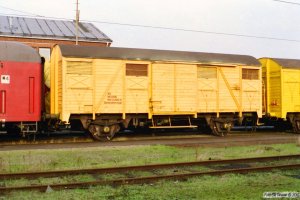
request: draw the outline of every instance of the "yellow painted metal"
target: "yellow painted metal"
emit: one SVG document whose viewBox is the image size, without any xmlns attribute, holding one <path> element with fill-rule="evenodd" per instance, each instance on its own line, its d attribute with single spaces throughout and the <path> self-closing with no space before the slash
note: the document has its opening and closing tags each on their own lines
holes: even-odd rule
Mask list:
<svg viewBox="0 0 300 200">
<path fill-rule="evenodd" d="M 156 110 L 155 115 L 159 116 L 160 115 L 186 115 L 193 116 L 197 113 L 191 112 L 186 112 L 176 111 L 178 112 L 170 111 L 164 111 L 166 112 L 162 111 L 157 111 Z"/>
<path fill-rule="evenodd" d="M 152 125 L 153 123 L 153 100 L 152 97 L 153 99 L 152 95 L 153 97 L 152 90 L 152 85 L 153 83 L 152 76 L 153 78 L 152 73 L 152 63 L 149 63 L 148 70 L 149 82 L 148 86 L 149 102 L 149 106 L 148 119 L 152 119 Z"/>
<path fill-rule="evenodd" d="M 60 100 L 58 98 L 58 85 L 61 80 L 59 80 L 58 71 L 58 69 L 61 69 L 62 60 L 60 51 L 58 47 L 59 46 L 57 46 L 53 48 L 50 62 L 50 79 L 51 83 L 50 84 L 51 88 L 50 95 L 50 110 L 51 114 L 59 114 L 59 112 L 58 105 Z"/>
<path fill-rule="evenodd" d="M 276 117 L 285 119 L 288 113 L 300 113 L 300 68 L 287 68 L 284 66 L 282 66 L 274 60 L 270 58 L 261 58 L 260 61 L 262 63 L 263 71 L 263 79 L 265 83 L 266 92 L 265 96 L 267 97 L 265 102 L 266 108 L 265 107 L 266 112 L 270 114 L 272 117 Z"/>
<path fill-rule="evenodd" d="M 221 69 L 217 67 L 217 82 L 216 97 L 217 97 L 216 100 L 216 108 L 217 118 L 219 118 L 220 114 L 220 75 L 219 70 Z"/>
<path fill-rule="evenodd" d="M 130 65 L 132 64 L 137 65 L 141 64 L 139 65 L 147 66 L 147 73 L 144 75 L 133 76 L 131 75 L 125 75 L 126 77 L 126 113 L 130 113 L 135 114 L 143 113 L 147 114 L 149 111 L 149 80 L 150 82 L 149 73 L 149 68 L 150 62 L 142 61 L 132 61 L 126 60 L 125 62 Z"/>
<path fill-rule="evenodd" d="M 237 108 L 239 113 L 239 116 L 242 117 L 242 109 L 239 102 L 234 94 L 232 89 L 228 81 L 223 72 L 222 68 L 217 68 L 220 70 L 218 70 L 221 75 L 222 78 L 225 83 L 226 86 Z"/>
<path fill-rule="evenodd" d="M 82 60 L 67 58 L 62 58 L 62 72 L 61 70 L 62 77 L 62 83 L 59 87 L 61 91 L 60 96 L 61 94 L 61 119 L 64 121 L 68 121 L 71 114 L 92 114 L 95 119 L 95 115 L 93 111 L 95 94 L 94 85 L 94 75 L 93 77 L 94 69 L 94 64 L 92 59 L 86 59 Z"/>
<path fill-rule="evenodd" d="M 104 104 L 105 98 L 109 96 L 110 94 L 109 95 L 109 90 L 111 90 L 114 83 L 121 73 L 119 72 L 122 72 L 122 65 L 119 65 L 121 66 L 116 67 L 115 72 L 107 79 L 109 79 L 108 83 L 106 83 L 104 92 L 102 92 L 101 98 L 97 101 L 95 102 L 97 102 L 95 108 L 94 112 L 95 111 L 96 112 L 100 110 L 101 110 L 101 106 L 105 105 Z M 100 76 L 99 78 L 101 78 Z"/>
<path fill-rule="evenodd" d="M 251 80 L 243 79 L 242 74 L 242 69 L 253 69 L 258 70 L 258 73 L 260 73 L 260 67 L 236 66 L 235 67 L 231 66 L 211 66 L 199 65 L 198 68 L 201 69 L 201 68 L 205 69 L 206 68 L 211 70 L 211 72 L 207 73 L 207 70 L 200 70 L 197 72 L 205 72 L 198 76 L 198 113 L 216 113 L 219 117 L 221 113 L 230 112 L 238 112 L 240 117 L 245 112 L 252 112 L 257 113 L 258 116 L 262 116 L 261 107 L 261 75 L 256 79 Z"/>
<path fill-rule="evenodd" d="M 122 67 L 122 79 L 123 83 L 122 81 L 123 86 L 122 90 L 124 91 L 122 91 L 123 95 L 123 99 L 122 103 L 123 107 L 122 114 L 122 119 L 126 119 L 126 64 L 127 63 L 123 62 Z"/>
<path fill-rule="evenodd" d="M 288 113 L 292 112 L 295 113 L 299 113 L 300 111 L 300 70 L 298 69 L 283 69 L 281 70 L 282 76 L 282 87 L 283 85 L 282 92 L 282 105 L 283 113 Z"/>
<path fill-rule="evenodd" d="M 242 68 L 239 68 L 238 72 L 239 70 L 239 107 L 240 105 L 239 110 L 239 117 L 242 117 L 243 99 L 243 87 L 242 72 Z M 261 80 L 261 79 L 262 78 L 258 79 Z M 261 105 L 260 103 L 259 105 Z"/>
<path fill-rule="evenodd" d="M 92 117 L 94 121 L 96 118 L 95 106 L 96 100 L 96 89 L 95 91 L 96 85 L 96 81 L 95 76 L 92 77 L 93 81 L 93 85 L 92 92 L 93 96 L 92 105 Z M 93 64 L 92 69 L 94 75 L 96 73 L 96 69 L 94 61 Z"/>
<path fill-rule="evenodd" d="M 177 110 L 177 83 L 176 85 L 177 81 L 175 80 L 177 80 L 176 65 L 177 64 L 173 64 L 173 78 L 174 76 L 173 81 L 173 90 L 174 88 L 173 98 L 174 102 L 173 103 L 174 109 L 173 109 L 175 113 Z"/>
<path fill-rule="evenodd" d="M 156 115 L 162 112 L 173 113 L 176 115 L 177 113 L 188 112 L 197 113 L 197 87 L 195 87 L 197 84 L 197 65 L 172 64 L 160 63 L 159 64 L 155 63 L 152 66 L 152 98 L 151 102 L 153 107 L 153 115 Z"/>
<path fill-rule="evenodd" d="M 265 79 L 266 95 L 266 105 L 267 107 L 265 109 L 267 114 L 268 113 L 274 117 L 285 118 L 285 115 L 284 117 L 282 116 L 281 99 L 281 68 L 277 63 L 270 59 L 264 58 L 260 59 L 259 59 L 262 64 L 263 76 L 264 81 Z"/>
</svg>

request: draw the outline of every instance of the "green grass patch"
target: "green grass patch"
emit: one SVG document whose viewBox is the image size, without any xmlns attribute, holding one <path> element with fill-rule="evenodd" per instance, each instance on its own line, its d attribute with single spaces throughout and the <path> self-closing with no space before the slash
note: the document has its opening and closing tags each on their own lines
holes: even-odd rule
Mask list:
<svg viewBox="0 0 300 200">
<path fill-rule="evenodd" d="M 73 149 L 47 150 L 32 150 L 0 151 L 0 172 L 4 173 L 55 170 L 87 168 L 110 167 L 164 163 L 211 160 L 283 155 L 296 154 L 300 154 L 300 147 L 295 144 L 276 144 L 274 145 L 263 145 L 239 147 L 209 148 L 200 147 L 182 148 L 158 145 L 150 146 L 106 147 Z M 300 192 L 300 170 L 291 170 L 289 171 L 278 171 L 267 173 L 256 173 L 245 175 L 227 175 L 216 177 L 207 176 L 189 179 L 188 181 L 164 181 L 149 185 L 138 185 L 115 187 L 105 186 L 93 187 L 89 189 L 83 189 L 56 191 L 50 193 L 28 192 L 15 192 L 4 196 L 0 194 L 0 200 L 5 199 L 113 199 L 262 199 L 263 192 L 270 191 L 296 191 Z M 27 180 L 5 181 L 0 182 L 0 186 L 9 185 L 22 185 L 30 183 L 35 184 L 47 184 L 73 181 L 71 177 L 66 177 L 62 179 L 50 178 L 52 179 L 39 179 L 31 182 Z M 94 179 L 95 177 L 87 175 L 73 177 L 75 181 L 89 181 Z M 152 175 L 148 172 L 129 172 L 124 175 L 128 177 L 136 175 Z M 96 178 L 108 179 L 115 178 L 114 174 L 100 175 Z M 164 170 L 152 172 L 159 174 L 164 173 Z"/>
<path fill-rule="evenodd" d="M 180 148 L 169 146 L 164 146 L 160 145 L 154 146 L 140 146 L 118 147 L 105 147 L 72 149 L 48 150 L 28 150 L 6 151 L 0 151 L 0 169 L 1 173 L 23 172 L 36 171 L 57 170 L 68 169 L 91 168 L 124 166 L 137 165 L 142 165 L 160 163 L 185 162 L 191 161 L 229 159 L 237 158 L 267 156 L 281 155 L 296 154 L 300 153 L 300 147 L 295 144 L 277 144 L 275 145 L 263 145 L 239 147 L 209 148 L 200 147 Z"/>
<path fill-rule="evenodd" d="M 147 199 L 154 200 L 183 199 L 256 199 L 262 199 L 263 192 L 272 191 L 280 192 L 291 191 L 299 191 L 300 180 L 299 177 L 300 170 L 292 170 L 290 171 L 278 171 L 266 173 L 256 173 L 245 175 L 237 175 L 231 174 L 220 176 L 207 176 L 195 178 L 192 178 L 186 181 L 162 181 L 157 183 L 144 185 L 134 185 L 117 187 L 101 186 L 88 189 L 79 189 L 73 190 L 55 191 L 50 193 L 30 192 L 24 192 L 12 193 L 6 196 L 7 199 L 25 199 L 23 200 L 42 199 L 48 200 L 57 199 L 74 199 L 78 200 L 89 199 L 101 199 L 130 200 L 134 199 L 138 200 Z"/>
</svg>

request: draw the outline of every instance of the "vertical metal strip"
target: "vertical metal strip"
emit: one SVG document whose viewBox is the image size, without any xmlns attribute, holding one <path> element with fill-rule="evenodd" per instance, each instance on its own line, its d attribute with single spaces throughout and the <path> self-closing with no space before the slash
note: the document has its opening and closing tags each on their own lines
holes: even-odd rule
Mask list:
<svg viewBox="0 0 300 200">
<path fill-rule="evenodd" d="M 269 108 L 270 104 L 269 105 L 270 100 L 270 86 L 269 88 L 270 84 L 270 80 L 269 82 L 270 74 L 269 75 L 270 71 L 270 61 L 271 60 L 267 59 L 265 64 L 265 68 L 266 72 L 265 70 L 266 76 L 265 74 L 266 81 L 265 85 L 266 89 L 265 96 L 266 94 L 266 103 L 265 101 L 266 106 L 265 113 L 267 114 L 272 111 L 270 111 L 270 106 Z"/>
<path fill-rule="evenodd" d="M 153 82 L 153 63 L 150 63 L 148 66 L 148 82 L 149 82 L 148 86 L 149 102 L 149 106 L 148 119 L 152 119 L 153 120 L 152 118 L 153 114 L 153 84 L 152 86 Z M 152 124 L 154 124 L 153 122 L 152 120 Z"/>
<path fill-rule="evenodd" d="M 243 101 L 243 78 L 242 80 L 243 72 L 242 70 L 244 69 L 241 67 L 238 68 L 239 72 L 239 86 L 240 84 L 239 93 L 239 117 L 242 117 L 243 113 L 242 115 Z"/>
<path fill-rule="evenodd" d="M 173 90 L 174 100 L 173 105 L 174 103 L 173 107 L 173 111 L 176 112 L 177 110 L 177 82 L 176 84 L 177 78 L 177 72 L 176 68 L 177 68 L 176 64 L 173 64 Z"/>
<path fill-rule="evenodd" d="M 122 62 L 122 67 L 121 65 L 122 71 L 122 87 L 123 85 L 122 90 L 123 90 L 122 93 L 123 98 L 122 103 L 122 119 L 125 120 L 126 118 L 126 107 L 127 101 L 126 99 L 127 91 L 126 87 L 127 89 L 126 82 L 126 63 L 124 62 Z"/>
<path fill-rule="evenodd" d="M 280 81 L 280 117 L 284 119 L 286 119 L 286 115 L 287 111 L 285 106 L 284 108 L 283 102 L 284 104 L 283 100 L 284 96 L 284 81 L 286 73 L 284 73 L 284 71 L 282 67 L 280 67 L 280 72 L 279 70 L 280 76 L 279 75 Z"/>
<path fill-rule="evenodd" d="M 0 113 L 3 114 L 3 102 L 4 104 L 3 97 L 3 90 L 1 90 L 1 94 L 0 103 Z"/>
<path fill-rule="evenodd" d="M 35 86 L 35 82 L 34 77 L 29 77 L 29 113 L 34 113 L 34 100 L 35 92 L 34 90 Z"/>
<path fill-rule="evenodd" d="M 95 108 L 96 100 L 96 67 L 95 60 L 91 63 L 92 71 L 92 78 L 91 76 L 93 84 L 92 85 L 92 117 L 94 121 L 96 118 L 96 112 Z"/>
<path fill-rule="evenodd" d="M 220 114 L 220 69 L 221 68 L 217 67 L 217 87 L 216 94 L 217 92 L 216 97 L 217 97 L 216 100 L 216 106 L 217 118 L 219 118 Z"/>
<path fill-rule="evenodd" d="M 2 114 L 6 113 L 6 91 L 5 90 L 1 90 L 0 106 L 0 113 Z"/>
</svg>

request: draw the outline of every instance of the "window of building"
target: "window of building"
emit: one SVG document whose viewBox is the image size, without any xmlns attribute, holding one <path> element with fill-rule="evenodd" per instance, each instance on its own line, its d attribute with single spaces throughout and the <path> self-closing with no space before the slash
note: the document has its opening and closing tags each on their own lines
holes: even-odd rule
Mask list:
<svg viewBox="0 0 300 200">
<path fill-rule="evenodd" d="M 146 64 L 126 64 L 126 76 L 148 76 L 148 65 Z"/>
<path fill-rule="evenodd" d="M 45 58 L 45 60 L 50 60 L 50 56 L 51 52 L 50 48 L 39 48 L 39 52 L 40 56 Z"/>
<path fill-rule="evenodd" d="M 242 79 L 254 80 L 258 80 L 259 78 L 259 70 L 257 69 L 242 69 Z"/>
<path fill-rule="evenodd" d="M 200 78 L 210 79 L 217 78 L 217 68 L 215 67 L 206 67 L 200 66 L 202 67 L 198 67 L 197 72 L 197 77 Z"/>
</svg>

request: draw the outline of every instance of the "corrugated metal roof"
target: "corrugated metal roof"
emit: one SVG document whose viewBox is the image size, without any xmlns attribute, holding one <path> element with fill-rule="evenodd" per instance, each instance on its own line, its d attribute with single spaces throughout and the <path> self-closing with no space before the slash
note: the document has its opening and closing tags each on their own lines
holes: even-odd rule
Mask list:
<svg viewBox="0 0 300 200">
<path fill-rule="evenodd" d="M 132 60 L 136 60 L 159 61 L 187 62 L 201 63 L 206 64 L 220 64 L 237 65 L 260 66 L 259 61 L 255 58 L 251 56 L 243 55 L 222 54 L 212 53 L 189 52 L 179 51 L 159 50 L 145 49 L 122 48 L 112 47 L 90 47 L 70 45 L 59 45 L 61 52 L 64 57 L 70 57 L 93 58 L 113 59 Z"/>
<path fill-rule="evenodd" d="M 0 16 L 0 36 L 16 37 L 31 38 L 52 39 L 65 40 L 75 40 L 76 34 L 74 21 L 58 20 L 44 19 L 32 18 L 18 17 L 4 16 Z M 113 42 L 110 38 L 97 28 L 91 23 L 79 22 L 79 41 L 102 42 Z"/>
<path fill-rule="evenodd" d="M 283 67 L 286 68 L 300 68 L 300 60 L 294 59 L 290 59 L 274 58 L 270 58 L 273 60 Z"/>
<path fill-rule="evenodd" d="M 27 62 L 35 62 L 39 63 L 42 61 L 41 60 L 40 56 L 36 50 L 29 46 L 19 42 L 4 41 L 0 41 L 0 60 L 3 61 L 8 61 Z"/>
</svg>

